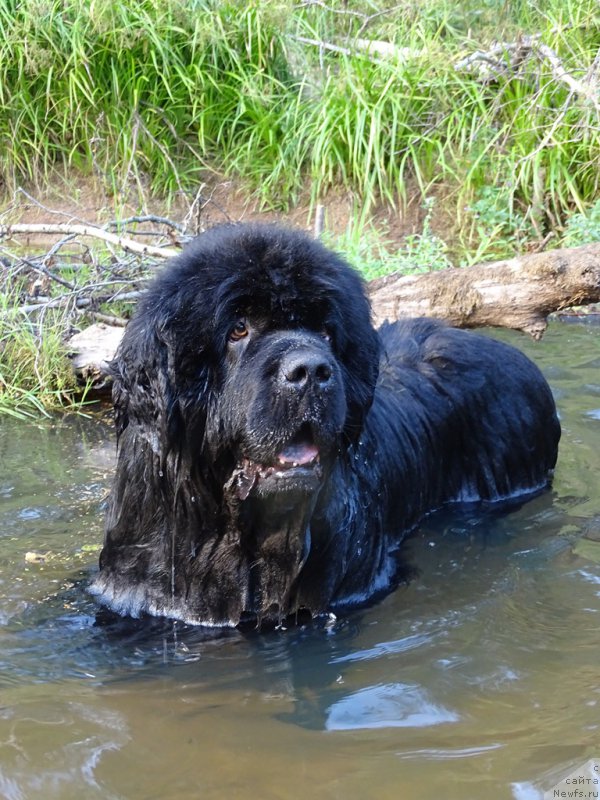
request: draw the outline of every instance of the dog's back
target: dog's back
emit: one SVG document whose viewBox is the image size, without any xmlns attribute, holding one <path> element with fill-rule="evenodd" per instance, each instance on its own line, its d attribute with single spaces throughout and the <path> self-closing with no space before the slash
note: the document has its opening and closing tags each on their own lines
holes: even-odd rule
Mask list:
<svg viewBox="0 0 600 800">
<path fill-rule="evenodd" d="M 546 485 L 556 462 L 560 429 L 553 397 L 547 382 L 536 365 L 516 348 L 486 336 L 453 328 L 432 319 L 413 319 L 383 326 L 380 332 L 383 346 L 380 373 L 373 413 L 396 420 L 402 437 L 413 442 L 420 452 L 413 470 L 427 475 L 432 484 L 431 506 L 454 500 L 466 501 L 477 500 L 494 501 L 538 490 Z"/>
</svg>

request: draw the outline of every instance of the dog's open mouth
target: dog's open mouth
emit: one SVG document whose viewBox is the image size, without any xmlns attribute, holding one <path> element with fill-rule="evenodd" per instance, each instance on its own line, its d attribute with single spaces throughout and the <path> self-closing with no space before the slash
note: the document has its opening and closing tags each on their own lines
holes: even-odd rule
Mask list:
<svg viewBox="0 0 600 800">
<path fill-rule="evenodd" d="M 322 471 L 319 448 L 314 441 L 312 433 L 308 426 L 304 426 L 277 455 L 273 463 L 265 464 L 244 457 L 235 469 L 229 484 L 234 486 L 237 497 L 241 500 L 245 500 L 254 488 L 259 488 L 266 493 L 276 491 L 287 491 L 294 489 L 307 491 L 315 487 L 322 477 Z"/>
<path fill-rule="evenodd" d="M 299 437 L 295 437 L 290 444 L 279 453 L 277 457 L 277 467 L 280 469 L 287 469 L 316 464 L 319 460 L 319 448 L 311 441 L 299 439 Z"/>
</svg>

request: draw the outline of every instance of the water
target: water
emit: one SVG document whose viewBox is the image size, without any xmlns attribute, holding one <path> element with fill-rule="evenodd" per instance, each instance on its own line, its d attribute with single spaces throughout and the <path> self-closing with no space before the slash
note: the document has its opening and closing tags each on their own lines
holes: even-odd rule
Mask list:
<svg viewBox="0 0 600 800">
<path fill-rule="evenodd" d="M 185 798 L 287 800 L 314 799 L 534 800 L 567 773 L 600 752 L 600 335 L 598 327 L 554 324 L 540 345 L 513 334 L 501 334 L 527 351 L 542 366 L 556 393 L 564 431 L 554 489 L 504 517 L 473 508 L 429 518 L 406 548 L 419 575 L 377 605 L 332 622 L 263 634 L 232 632 L 219 636 L 172 623 L 99 625 L 95 604 L 83 590 L 99 554 L 92 549 L 102 540 L 102 506 L 113 462 L 112 432 L 96 421 L 68 418 L 46 423 L 0 421 L 0 796 L 9 800 L 75 799 L 178 800 Z"/>
</svg>

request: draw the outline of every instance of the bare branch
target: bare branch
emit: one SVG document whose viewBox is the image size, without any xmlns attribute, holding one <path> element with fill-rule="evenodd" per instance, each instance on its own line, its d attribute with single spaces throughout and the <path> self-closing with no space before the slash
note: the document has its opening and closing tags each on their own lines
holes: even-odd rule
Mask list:
<svg viewBox="0 0 600 800">
<path fill-rule="evenodd" d="M 322 50 L 327 50 L 345 55 L 347 56 L 356 55 L 356 52 L 347 47 L 343 47 L 332 43 L 300 36 L 293 36 L 292 38 L 297 42 L 318 47 Z M 371 58 L 365 53 L 361 53 L 364 57 L 374 61 L 376 61 L 376 59 Z"/>
<path fill-rule="evenodd" d="M 126 251 L 146 256 L 152 256 L 164 259 L 174 257 L 179 252 L 171 248 L 161 248 L 138 242 L 126 237 L 122 237 L 98 227 L 89 224 L 39 223 L 17 223 L 10 225 L 0 225 L 0 237 L 9 237 L 20 234 L 77 235 L 97 238 L 121 248 Z"/>
<path fill-rule="evenodd" d="M 374 63 L 381 64 L 388 63 L 390 58 L 395 58 L 403 60 L 420 56 L 423 51 L 407 47 L 399 47 L 389 42 L 357 38 L 352 40 L 352 47 L 345 47 L 330 42 L 298 36 L 293 36 L 294 40 L 300 43 L 318 47 L 322 50 L 326 50 L 348 56 L 357 56 L 365 58 Z M 376 57 L 381 55 L 383 58 Z"/>
<path fill-rule="evenodd" d="M 374 20 L 386 14 L 392 13 L 405 7 L 406 4 L 404 3 L 387 8 L 376 12 L 366 17 L 365 21 L 362 24 L 357 32 L 356 36 L 360 37 L 368 25 Z"/>
<path fill-rule="evenodd" d="M 364 13 L 349 9 L 338 9 L 327 5 L 320 0 L 304 0 L 306 1 L 301 3 L 295 8 L 306 8 L 315 6 L 323 9 L 331 13 L 346 16 L 353 16 L 363 20 L 367 19 L 367 15 Z"/>
<path fill-rule="evenodd" d="M 88 314 L 99 322 L 102 322 L 108 325 L 115 327 L 121 327 L 123 328 L 127 326 L 128 320 L 122 317 L 115 316 L 102 313 L 95 311 L 89 311 Z"/>
<path fill-rule="evenodd" d="M 52 308 L 64 308 L 71 304 L 78 309 L 82 309 L 87 308 L 92 305 L 103 304 L 108 304 L 112 302 L 133 302 L 138 300 L 144 294 L 144 290 L 138 290 L 129 292 L 117 293 L 107 296 L 75 297 L 75 293 L 68 294 L 64 294 L 58 297 L 26 305 L 15 307 L 12 311 L 23 314 L 28 314 L 41 311 Z"/>
<path fill-rule="evenodd" d="M 131 224 L 152 223 L 169 227 L 185 235 L 185 230 L 184 226 L 168 218 L 151 214 L 134 216 L 123 219 L 119 219 L 113 220 L 107 223 L 106 227 L 115 227 L 118 229 Z"/>
<path fill-rule="evenodd" d="M 486 66 L 479 68 L 482 80 L 487 80 L 491 77 L 489 73 L 496 75 L 516 70 L 527 58 L 535 57 L 540 61 L 548 63 L 555 80 L 568 86 L 571 93 L 586 98 L 600 114 L 600 103 L 596 75 L 600 62 L 600 50 L 582 80 L 578 80 L 572 76 L 554 50 L 540 41 L 540 34 L 529 36 L 523 36 L 514 43 L 497 43 L 486 51 L 477 51 L 455 63 L 455 70 L 471 69 L 481 61 Z"/>
<path fill-rule="evenodd" d="M 575 79 L 565 68 L 558 56 L 549 46 L 542 44 L 536 44 L 536 48 L 540 56 L 544 57 L 550 64 L 553 73 L 556 79 L 566 84 L 570 89 L 573 92 L 584 97 L 593 104 L 596 110 L 600 113 L 600 102 L 598 98 L 598 88 L 590 81 L 583 82 Z M 588 72 L 588 76 L 591 76 L 595 70 L 596 59 Z"/>
</svg>

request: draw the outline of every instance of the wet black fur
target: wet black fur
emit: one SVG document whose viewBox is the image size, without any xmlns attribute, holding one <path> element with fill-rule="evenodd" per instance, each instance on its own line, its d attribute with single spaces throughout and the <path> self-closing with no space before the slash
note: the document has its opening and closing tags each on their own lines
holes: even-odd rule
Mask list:
<svg viewBox="0 0 600 800">
<path fill-rule="evenodd" d="M 362 282 L 342 259 L 302 233 L 274 226 L 238 225 L 215 228 L 194 241 L 153 283 L 126 332 L 113 366 L 119 462 L 110 499 L 100 571 L 91 588 L 104 604 L 125 615 L 155 614 L 211 625 L 234 625 L 246 618 L 277 619 L 304 607 L 314 614 L 363 601 L 393 585 L 396 562 L 390 552 L 424 514 L 448 502 L 479 499 L 492 501 L 538 490 L 546 484 L 556 459 L 559 428 L 551 392 L 536 366 L 512 346 L 424 318 L 373 328 Z M 271 485 L 247 464 L 273 464 L 291 440 L 308 438 L 320 451 L 321 467 Z M 325 364 L 325 380 L 300 390 L 286 378 L 289 359 Z M 229 342 L 230 332 L 240 318 L 247 320 L 249 333 L 241 342 Z"/>
</svg>

